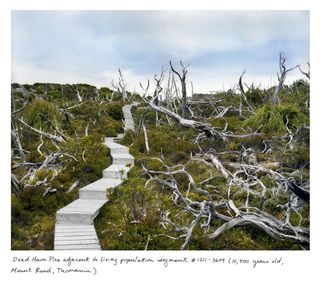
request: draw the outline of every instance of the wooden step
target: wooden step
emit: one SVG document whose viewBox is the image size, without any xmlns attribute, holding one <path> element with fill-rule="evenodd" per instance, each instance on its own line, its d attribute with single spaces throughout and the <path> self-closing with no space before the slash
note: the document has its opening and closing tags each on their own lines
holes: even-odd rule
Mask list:
<svg viewBox="0 0 320 283">
<path fill-rule="evenodd" d="M 130 165 L 134 164 L 134 157 L 132 155 L 128 154 L 111 154 L 113 160 L 113 164 Z"/>
<path fill-rule="evenodd" d="M 63 233 L 66 232 L 79 232 L 83 231 L 88 232 L 94 232 L 95 234 L 95 230 L 93 225 L 70 225 L 72 224 L 66 225 L 62 225 L 62 224 L 60 225 L 56 225 L 55 228 L 55 232 Z"/>
<path fill-rule="evenodd" d="M 106 203 L 106 200 L 100 200 L 82 199 L 78 199 L 61 209 L 57 211 L 56 216 L 56 224 L 93 224 L 94 219 L 97 215 L 99 213 L 99 209 Z"/>
<path fill-rule="evenodd" d="M 111 138 L 105 138 L 105 140 L 104 144 L 110 148 L 111 149 L 122 148 L 126 148 L 127 150 L 127 147 L 122 145 L 115 142 L 114 143 L 114 138 L 110 139 Z"/>
<path fill-rule="evenodd" d="M 103 170 L 103 177 L 106 178 L 113 178 L 123 180 L 127 178 L 127 174 L 132 167 L 133 166 L 129 166 L 118 164 L 113 164 L 107 168 Z"/>
<path fill-rule="evenodd" d="M 104 200 L 108 200 L 107 196 L 108 192 L 108 189 L 113 188 L 121 184 L 122 180 L 118 178 L 101 178 L 101 179 L 84 187 L 79 190 L 79 195 L 80 199 L 93 199 Z"/>
<path fill-rule="evenodd" d="M 110 153 L 113 154 L 129 154 L 129 148 L 125 147 L 125 148 L 120 147 L 122 148 L 110 148 Z"/>
</svg>

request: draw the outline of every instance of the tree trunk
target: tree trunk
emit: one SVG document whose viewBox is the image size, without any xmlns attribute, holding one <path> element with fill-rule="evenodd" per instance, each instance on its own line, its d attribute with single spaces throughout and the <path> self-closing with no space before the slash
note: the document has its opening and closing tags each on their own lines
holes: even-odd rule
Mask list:
<svg viewBox="0 0 320 283">
<path fill-rule="evenodd" d="M 182 118 L 187 118 L 187 98 L 186 83 L 187 67 L 184 66 L 181 60 L 180 63 L 180 64 L 182 68 L 182 72 L 181 74 L 176 71 L 173 67 L 171 61 L 169 61 L 172 72 L 176 74 L 179 77 L 181 85 L 182 99 Z"/>
<path fill-rule="evenodd" d="M 182 94 L 182 117 L 185 118 L 187 117 L 187 107 L 186 109 L 187 101 L 187 96 L 186 87 L 185 76 L 183 80 L 181 80 Z"/>
<path fill-rule="evenodd" d="M 147 154 L 149 154 L 150 151 L 148 139 L 146 127 L 145 126 L 143 122 L 142 125 L 144 134 L 145 144 Z"/>
<path fill-rule="evenodd" d="M 289 69 L 286 68 L 286 63 L 285 65 L 286 59 L 283 53 L 281 52 L 279 56 L 279 63 L 280 75 L 279 73 L 277 74 L 278 78 L 278 84 L 275 89 L 272 96 L 272 104 L 275 105 L 279 104 L 280 102 L 279 94 L 283 87 L 287 74 L 287 73 L 296 68 L 300 66 L 298 65 Z"/>
</svg>

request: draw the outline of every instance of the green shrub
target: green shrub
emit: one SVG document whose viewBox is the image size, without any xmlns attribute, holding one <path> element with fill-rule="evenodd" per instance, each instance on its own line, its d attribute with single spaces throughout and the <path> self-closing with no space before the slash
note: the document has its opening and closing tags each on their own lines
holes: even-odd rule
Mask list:
<svg viewBox="0 0 320 283">
<path fill-rule="evenodd" d="M 69 173 L 69 180 L 65 180 L 69 183 L 71 179 L 75 180 L 79 179 L 81 185 L 96 181 L 97 179 L 101 178 L 102 171 L 111 164 L 110 152 L 109 149 L 93 136 L 88 136 L 73 140 L 69 141 L 63 145 L 63 150 L 73 156 L 76 160 L 67 156 L 66 155 L 63 159 L 67 165 L 64 170 Z"/>
<path fill-rule="evenodd" d="M 266 98 L 267 97 L 265 92 L 259 88 L 251 87 L 245 94 L 247 98 L 248 101 L 253 105 L 258 105 L 262 103 L 263 103 Z"/>
<path fill-rule="evenodd" d="M 33 102 L 26 110 L 25 118 L 27 123 L 31 126 L 44 131 L 52 131 L 60 127 L 62 118 L 60 113 L 58 109 L 51 103 L 42 99 L 38 99 L 33 101 Z"/>
<path fill-rule="evenodd" d="M 108 105 L 107 106 L 106 111 L 110 117 L 111 117 L 115 120 L 120 121 L 124 119 L 124 118 L 122 110 L 122 106 L 121 102 L 115 102 Z"/>
<path fill-rule="evenodd" d="M 49 99 L 53 100 L 61 98 L 61 94 L 62 96 L 61 92 L 53 91 L 49 91 L 48 90 L 47 95 L 49 98 Z"/>
<path fill-rule="evenodd" d="M 290 104 L 282 104 L 274 106 L 269 104 L 262 107 L 257 110 L 255 115 L 244 121 L 244 127 L 250 127 L 256 129 L 262 126 L 262 130 L 268 133 L 279 132 L 284 132 L 286 129 L 286 123 L 289 129 L 294 130 L 304 125 L 308 120 L 305 114 L 302 113 L 299 109 L 294 106 Z"/>
<path fill-rule="evenodd" d="M 99 91 L 100 96 L 101 96 L 107 99 L 111 99 L 111 96 L 112 92 L 109 88 L 105 87 L 101 87 Z"/>
<path fill-rule="evenodd" d="M 214 118 L 210 120 L 210 124 L 214 127 L 219 129 L 220 130 L 224 129 L 227 124 L 227 131 L 231 131 L 236 133 L 239 129 L 239 128 L 242 124 L 242 121 L 238 118 L 240 117 L 230 116 L 229 117 L 215 118 Z"/>
</svg>

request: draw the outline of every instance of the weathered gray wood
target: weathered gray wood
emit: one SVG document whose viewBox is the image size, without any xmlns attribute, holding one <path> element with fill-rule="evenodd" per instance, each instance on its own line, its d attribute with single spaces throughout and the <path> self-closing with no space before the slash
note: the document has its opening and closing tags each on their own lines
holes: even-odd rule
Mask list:
<svg viewBox="0 0 320 283">
<path fill-rule="evenodd" d="M 59 245 L 55 247 L 55 250 L 101 250 L 101 248 L 99 244 L 94 244 L 96 245 L 63 245 L 61 246 Z"/>
<path fill-rule="evenodd" d="M 124 114 L 125 126 L 125 130 L 130 130 L 134 131 L 134 123 L 133 118 L 131 112 L 131 107 L 133 106 L 129 105 L 124 105 L 126 106 L 123 106 L 122 110 Z"/>
<path fill-rule="evenodd" d="M 127 176 L 128 171 L 133 167 L 134 161 L 134 157 L 129 154 L 129 148 L 117 143 L 116 140 L 122 138 L 125 134 L 118 134 L 117 137 L 106 137 L 104 144 L 110 148 L 110 152 L 113 160 L 113 164 L 107 168 L 103 170 L 103 178 L 100 179 L 84 187 L 79 190 L 79 198 L 66 206 L 57 211 L 55 228 L 54 245 L 54 250 L 101 250 L 99 242 L 93 223 L 94 219 L 98 214 L 101 207 L 108 201 L 107 194 L 108 190 L 120 185 Z M 134 123 L 132 118 L 130 105 L 125 105 L 123 109 L 125 121 L 125 130 L 134 130 Z"/>
<path fill-rule="evenodd" d="M 98 238 L 93 225 L 62 225 L 56 224 L 55 231 L 55 235 L 54 244 L 55 250 L 72 250 L 91 249 L 100 250 L 100 247 Z"/>
<path fill-rule="evenodd" d="M 55 233 L 78 233 L 80 232 L 93 233 L 95 234 L 96 233 L 94 227 L 91 225 L 64 225 L 60 224 L 62 225 L 56 225 L 55 228 Z"/>
<path fill-rule="evenodd" d="M 134 159 L 132 155 L 128 154 L 111 154 L 111 155 L 113 159 L 113 164 L 124 165 L 129 164 L 127 165 L 132 164 L 134 163 Z"/>
<path fill-rule="evenodd" d="M 132 166 L 123 165 L 119 164 L 114 164 L 103 170 L 103 177 L 106 178 L 112 178 L 124 180 L 127 178 L 127 174 L 131 168 Z"/>
<path fill-rule="evenodd" d="M 75 239 L 79 237 L 82 237 L 94 239 L 97 237 L 96 232 L 83 232 L 75 231 L 77 232 L 71 231 L 68 231 L 64 232 L 56 232 L 55 235 L 55 242 L 57 242 L 61 240 L 62 239 L 66 238 L 66 237 L 70 239 Z M 91 226 L 93 226 L 92 224 Z"/>
</svg>

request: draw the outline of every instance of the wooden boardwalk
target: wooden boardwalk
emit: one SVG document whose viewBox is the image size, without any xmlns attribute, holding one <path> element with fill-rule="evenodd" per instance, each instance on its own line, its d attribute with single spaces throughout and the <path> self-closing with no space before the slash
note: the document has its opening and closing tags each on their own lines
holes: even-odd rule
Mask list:
<svg viewBox="0 0 320 283">
<path fill-rule="evenodd" d="M 79 198 L 57 211 L 54 235 L 54 250 L 99 250 L 101 249 L 97 235 L 94 226 L 94 219 L 98 214 L 100 209 L 108 200 L 108 190 L 120 185 L 127 177 L 127 174 L 134 164 L 134 157 L 130 155 L 129 148 L 117 143 L 116 140 L 122 138 L 123 134 L 120 134 L 116 137 L 105 138 L 104 144 L 110 148 L 113 163 L 107 168 L 103 170 L 103 177 L 100 179 L 84 187 L 79 190 Z M 134 130 L 134 124 L 131 112 L 131 105 L 126 105 L 122 108 L 124 115 L 125 130 Z"/>
</svg>

